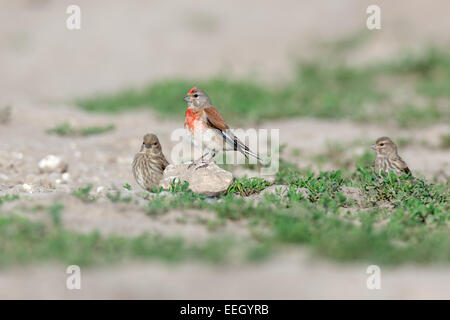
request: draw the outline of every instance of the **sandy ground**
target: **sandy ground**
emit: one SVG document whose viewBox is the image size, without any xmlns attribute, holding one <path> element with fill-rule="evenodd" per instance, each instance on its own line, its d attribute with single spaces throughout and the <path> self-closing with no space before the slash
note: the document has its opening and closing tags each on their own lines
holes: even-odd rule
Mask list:
<svg viewBox="0 0 450 320">
<path fill-rule="evenodd" d="M 256 77 L 264 81 L 278 81 L 290 76 L 289 70 L 296 57 L 311 55 L 318 43 L 360 31 L 365 25 L 367 1 L 325 1 L 317 3 L 290 0 L 274 7 L 273 1 L 224 1 L 211 6 L 207 0 L 162 2 L 138 1 L 0 1 L 0 106 L 10 104 L 13 108 L 11 123 L 0 126 L 0 194 L 19 193 L 23 199 L 4 207 L 14 209 L 36 203 L 49 204 L 56 200 L 64 202 L 63 222 L 66 227 L 83 232 L 96 229 L 105 234 L 137 235 L 143 232 L 181 235 L 192 241 L 209 237 L 210 231 L 197 219 L 210 219 L 206 212 L 172 212 L 162 218 L 149 217 L 136 205 L 114 204 L 103 198 L 95 204 L 85 205 L 67 194 L 90 183 L 102 198 L 106 192 L 119 189 L 127 182 L 137 189 L 130 171 L 130 164 L 145 132 L 155 132 L 160 138 L 165 154 L 169 155 L 174 142 L 169 140 L 172 130 L 183 127 L 181 122 L 162 119 L 150 111 L 138 111 L 117 115 L 91 115 L 73 108 L 68 102 L 74 97 L 99 91 L 108 91 L 130 85 L 143 85 L 152 80 L 176 76 L 209 76 L 221 72 Z M 312 259 L 308 253 L 290 253 L 263 264 L 220 267 L 193 263 L 170 266 L 153 262 L 86 270 L 83 274 L 83 290 L 76 292 L 65 290 L 65 267 L 57 265 L 34 266 L 0 270 L 0 298 L 310 298 L 449 298 L 450 270 L 441 266 L 404 266 L 394 269 L 383 269 L 383 290 L 371 291 L 365 287 L 366 265 L 343 265 Z M 398 128 L 308 119 L 292 119 L 260 123 L 260 128 L 280 128 L 280 142 L 288 144 L 289 150 L 301 149 L 301 157 L 295 158 L 301 166 L 311 163 L 308 156 L 324 152 L 327 143 L 337 141 L 350 145 L 356 139 L 371 141 L 381 135 L 412 139 L 417 142 L 407 146 L 400 152 L 415 173 L 429 177 L 450 175 L 450 152 L 437 148 L 440 136 L 450 130 L 446 124 L 411 131 Z M 383 26 L 368 43 L 351 55 L 354 63 L 387 57 L 404 48 L 420 49 L 424 43 L 449 44 L 449 1 L 435 1 L 432 6 L 425 1 L 377 1 L 382 8 Z M 76 126 L 114 124 L 117 130 L 98 136 L 79 138 L 64 138 L 47 134 L 46 130 L 66 120 Z M 38 161 L 48 154 L 60 156 L 69 163 L 69 180 L 58 183 L 62 175 L 38 174 Z M 65 27 L 65 9 L 70 2 L 82 7 L 82 31 L 68 31 Z M 245 226 L 228 224 L 221 232 L 246 237 Z M 23 183 L 31 186 L 31 193 L 23 188 Z M 187 223 L 179 223 L 179 217 L 187 217 Z M 360 145 L 353 152 L 362 152 Z"/>
<path fill-rule="evenodd" d="M 381 289 L 368 290 L 366 282 L 369 276 L 366 272 L 368 265 L 359 264 L 343 265 L 311 259 L 307 253 L 285 253 L 273 260 L 264 264 L 231 266 L 225 267 L 207 265 L 195 263 L 184 263 L 178 266 L 156 263 L 135 263 L 131 265 L 110 267 L 99 269 L 81 269 L 81 290 L 68 290 L 65 286 L 67 277 L 66 270 L 67 266 L 57 265 L 42 266 L 38 268 L 23 267 L 2 271 L 0 275 L 0 288 L 9 288 L 0 292 L 0 298 L 19 298 L 110 299 L 200 299 L 449 299 L 448 286 L 450 279 L 449 267 L 439 266 L 428 268 L 408 266 L 393 269 L 381 267 Z"/>
</svg>

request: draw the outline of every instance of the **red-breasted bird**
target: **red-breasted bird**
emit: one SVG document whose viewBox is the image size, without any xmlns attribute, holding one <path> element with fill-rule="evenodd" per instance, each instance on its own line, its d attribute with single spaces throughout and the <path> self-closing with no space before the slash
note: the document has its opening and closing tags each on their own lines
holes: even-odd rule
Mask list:
<svg viewBox="0 0 450 320">
<path fill-rule="evenodd" d="M 158 137 L 154 134 L 146 134 L 143 139 L 140 151 L 135 155 L 132 167 L 133 174 L 138 184 L 145 190 L 149 190 L 158 185 L 163 175 L 164 170 L 169 164 L 164 155 Z"/>
<path fill-rule="evenodd" d="M 406 163 L 398 154 L 397 146 L 390 138 L 386 137 L 381 137 L 376 140 L 375 144 L 370 147 L 376 151 L 376 157 L 374 161 L 373 165 L 378 172 L 385 171 L 383 172 L 388 173 L 391 171 L 395 172 L 396 175 L 406 174 L 411 173 Z"/>
<path fill-rule="evenodd" d="M 204 91 L 197 87 L 192 87 L 184 98 L 187 103 L 188 107 L 185 113 L 185 122 L 184 127 L 188 129 L 196 145 L 202 148 L 203 152 L 202 156 L 192 164 L 199 168 L 208 166 L 219 151 L 238 151 L 242 153 L 246 156 L 250 155 L 263 162 L 259 155 L 253 152 L 231 132 L 229 127 L 218 111 L 212 104 L 210 99 Z"/>
</svg>

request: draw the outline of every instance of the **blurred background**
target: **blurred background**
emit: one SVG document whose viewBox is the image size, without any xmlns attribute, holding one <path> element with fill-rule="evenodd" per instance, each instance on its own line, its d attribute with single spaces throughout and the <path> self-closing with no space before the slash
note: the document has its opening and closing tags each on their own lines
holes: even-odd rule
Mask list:
<svg viewBox="0 0 450 320">
<path fill-rule="evenodd" d="M 131 176 L 130 164 L 146 132 L 156 132 L 160 138 L 165 154 L 170 156 L 172 131 L 183 126 L 184 109 L 183 96 L 194 85 L 203 87 L 232 127 L 280 129 L 283 158 L 315 172 L 336 169 L 353 170 L 358 163 L 369 164 L 374 158 L 368 147 L 378 137 L 388 135 L 397 142 L 402 156 L 416 175 L 435 182 L 448 183 L 450 166 L 450 1 L 377 0 L 305 1 L 295 0 L 199 1 L 17 0 L 0 0 L 0 190 L 4 195 L 25 194 L 41 205 L 52 203 L 55 191 L 67 194 L 89 185 L 99 196 L 129 183 L 133 189 L 139 189 Z M 301 255 L 262 265 L 219 269 L 188 264 L 168 271 L 165 266 L 140 264 L 105 270 L 94 269 L 85 274 L 92 286 L 81 294 L 69 292 L 59 284 L 66 276 L 63 269 L 53 265 L 39 269 L 1 269 L 0 287 L 14 288 L 0 296 L 14 297 L 219 298 L 250 298 L 439 297 L 446 293 L 443 279 L 450 279 L 448 270 L 404 267 L 386 275 L 391 281 L 390 291 L 373 293 L 360 286 L 348 285 L 353 280 L 365 282 L 364 265 L 338 266 L 326 261 L 311 267 L 310 260 Z M 137 208 L 100 204 L 83 207 L 75 200 L 63 197 L 65 227 L 78 232 L 98 230 L 103 234 L 135 235 L 154 230 L 167 235 L 180 234 L 191 240 L 209 233 L 198 226 L 179 224 L 180 212 L 168 221 L 148 221 Z M 43 174 L 38 171 L 38 161 L 50 153 L 68 161 L 70 175 Z M 381 7 L 381 29 L 371 31 L 366 28 L 367 8 L 371 3 Z M 66 8 L 74 4 L 81 8 L 81 30 L 68 30 Z M 231 168 L 236 177 L 258 175 L 247 168 Z M 146 276 L 152 284 L 151 288 L 140 280 Z"/>
<path fill-rule="evenodd" d="M 213 6 L 207 1 L 176 1 L 168 3 L 163 1 L 73 1 L 27 0 L 9 1 L 1 0 L 1 98 L 7 101 L 24 97 L 41 101 L 67 98 L 99 91 L 110 91 L 129 86 L 138 86 L 170 77 L 208 78 L 223 73 L 276 84 L 293 76 L 292 69 L 299 57 L 314 58 L 323 50 L 322 45 L 339 42 L 333 57 L 345 49 L 350 51 L 345 61 L 355 64 L 389 59 L 406 49 L 421 51 L 430 46 L 447 47 L 449 40 L 449 21 L 446 17 L 450 4 L 446 1 L 436 1 L 431 5 L 423 1 L 375 1 L 381 7 L 382 25 L 381 30 L 368 31 L 366 27 L 366 9 L 372 2 L 355 0 L 310 2 L 306 1 L 283 1 L 276 5 L 271 1 L 221 1 Z M 66 8 L 71 4 L 79 5 L 82 12 L 81 30 L 70 31 L 66 27 Z"/>
</svg>

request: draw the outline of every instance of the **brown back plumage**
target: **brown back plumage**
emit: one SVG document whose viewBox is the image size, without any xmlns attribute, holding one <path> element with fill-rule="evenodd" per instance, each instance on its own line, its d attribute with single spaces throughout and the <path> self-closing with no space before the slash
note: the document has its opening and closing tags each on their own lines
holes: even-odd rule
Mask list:
<svg viewBox="0 0 450 320">
<path fill-rule="evenodd" d="M 224 120 L 218 111 L 214 106 L 210 106 L 210 107 L 203 108 L 207 118 L 207 123 L 210 127 L 215 128 L 221 130 L 225 130 L 229 129 L 229 127 Z"/>
</svg>

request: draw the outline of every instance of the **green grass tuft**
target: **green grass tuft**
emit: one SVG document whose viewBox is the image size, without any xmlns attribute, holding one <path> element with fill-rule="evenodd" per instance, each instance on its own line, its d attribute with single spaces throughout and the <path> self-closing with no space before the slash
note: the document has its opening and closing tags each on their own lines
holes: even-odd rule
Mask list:
<svg viewBox="0 0 450 320">
<path fill-rule="evenodd" d="M 0 207 L 3 203 L 8 202 L 14 201 L 19 199 L 19 195 L 3 195 L 5 196 L 0 196 Z"/>
<path fill-rule="evenodd" d="M 262 178 L 252 177 L 253 178 L 243 177 L 235 180 L 232 185 L 228 188 L 227 193 L 235 193 L 245 197 L 250 195 L 259 193 L 261 191 L 270 186 L 270 182 Z"/>
<path fill-rule="evenodd" d="M 78 136 L 87 136 L 96 135 L 108 132 L 115 130 L 115 126 L 111 124 L 104 126 L 90 126 L 79 128 L 75 128 L 65 121 L 64 123 L 58 125 L 54 128 L 47 130 L 47 133 L 62 136 L 71 136 L 69 137 Z"/>
<path fill-rule="evenodd" d="M 52 260 L 85 265 L 97 263 L 107 263 L 135 259 L 155 259 L 167 261 L 177 261 L 192 259 L 224 263 L 238 251 L 245 260 L 260 261 L 287 245 L 308 246 L 315 254 L 341 261 L 363 261 L 373 264 L 428 263 L 450 263 L 450 196 L 448 184 L 433 184 L 412 175 L 397 176 L 393 174 L 379 176 L 369 167 L 360 166 L 352 172 L 335 171 L 315 173 L 301 169 L 282 159 L 279 174 L 274 183 L 289 186 L 286 194 L 266 194 L 257 200 L 238 196 L 258 193 L 271 184 L 265 180 L 258 178 L 245 178 L 237 179 L 226 195 L 213 199 L 193 193 L 186 184 L 174 182 L 169 190 L 155 190 L 156 194 L 150 198 L 145 208 L 149 215 L 162 215 L 171 210 L 197 209 L 211 213 L 210 218 L 200 220 L 210 232 L 215 232 L 234 220 L 247 227 L 251 238 L 244 242 L 233 237 L 225 238 L 215 236 L 199 242 L 187 244 L 180 238 L 169 238 L 157 236 L 125 237 L 78 234 L 64 229 L 61 224 L 62 204 L 56 203 L 47 208 L 54 224 L 48 225 L 32 222 L 22 218 L 5 215 L 0 217 L 0 265 Z M 118 193 L 106 195 L 112 202 L 125 202 L 131 205 L 139 205 L 132 195 L 125 197 Z M 73 195 L 87 202 L 94 201 L 90 186 L 77 190 Z M 360 202 L 343 191 L 344 187 L 359 190 Z M 309 197 L 302 196 L 305 190 Z"/>
<path fill-rule="evenodd" d="M 126 261 L 130 259 L 157 259 L 172 262 L 188 259 L 199 259 L 212 262 L 221 262 L 229 253 L 233 243 L 226 239 L 214 239 L 201 244 L 188 245 L 180 238 L 166 238 L 159 236 L 149 236 L 145 235 L 132 238 L 113 236 L 103 237 L 97 233 L 85 234 L 80 234 L 57 227 L 51 226 L 36 222 L 32 222 L 22 217 L 0 217 L 0 248 L 2 252 L 0 256 L 0 266 L 29 263 L 43 261 L 56 261 L 83 266 L 95 264 L 103 264 Z"/>
<path fill-rule="evenodd" d="M 78 198 L 84 202 L 89 203 L 87 202 L 92 202 L 96 201 L 96 198 L 90 194 L 92 187 L 93 186 L 89 185 L 83 188 L 79 188 L 73 192 L 73 195 Z"/>
<path fill-rule="evenodd" d="M 440 146 L 444 149 L 450 149 L 450 134 L 445 134 L 447 135 L 442 135 L 441 137 L 441 141 Z"/>
</svg>

